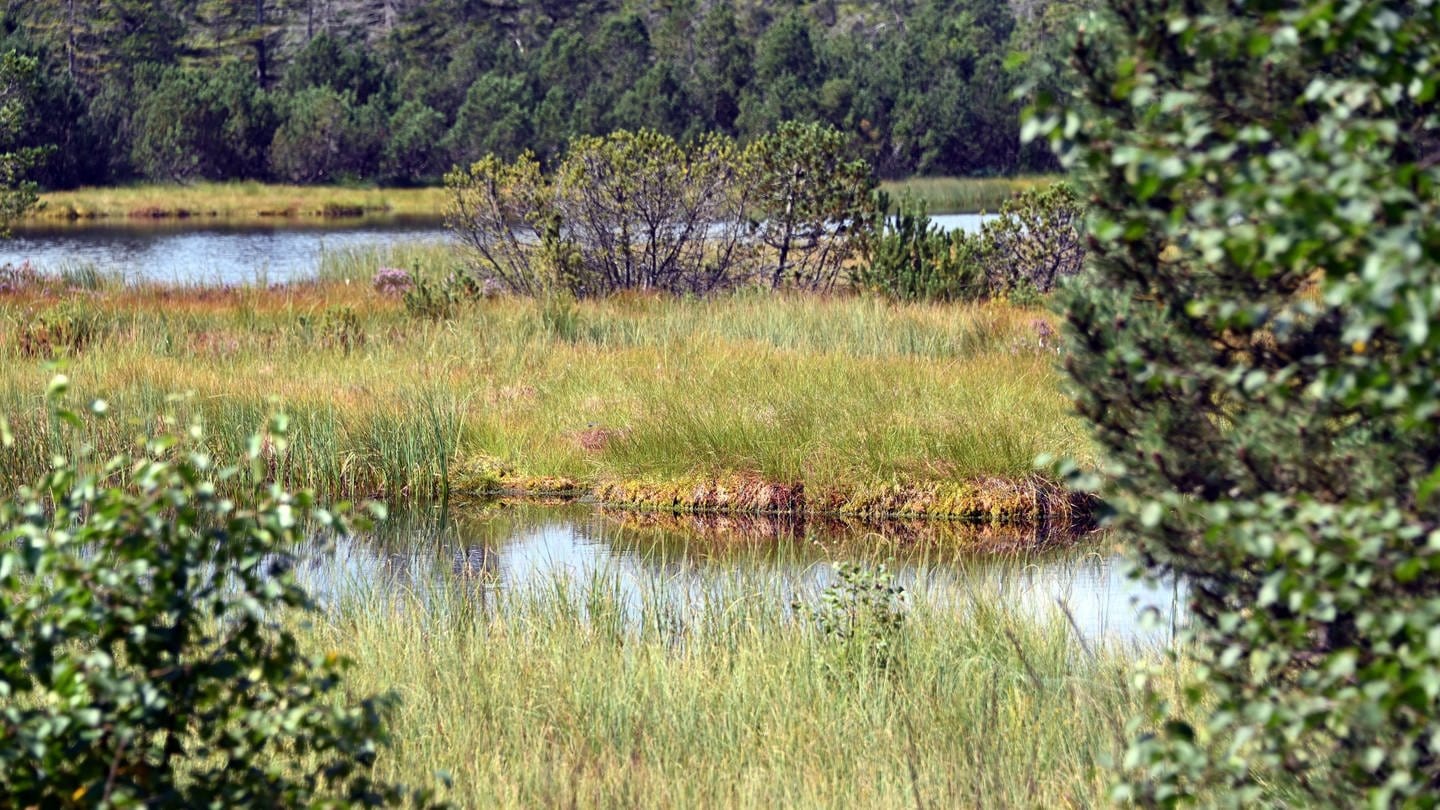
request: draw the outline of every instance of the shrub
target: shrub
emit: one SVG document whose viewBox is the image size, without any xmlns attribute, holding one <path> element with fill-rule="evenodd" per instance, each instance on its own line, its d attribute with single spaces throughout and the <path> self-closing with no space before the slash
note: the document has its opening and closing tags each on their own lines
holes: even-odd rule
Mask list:
<svg viewBox="0 0 1440 810">
<path fill-rule="evenodd" d="M 1028 189 L 1005 203 L 997 217 L 985 222 L 979 233 L 945 232 L 930 222 L 922 203 L 902 200 L 896 217 L 880 217 L 863 245 L 862 262 L 851 278 L 861 286 L 900 300 L 970 300 L 1004 295 L 1017 304 L 1036 303 L 1061 280 L 1078 274 L 1086 258 L 1079 225 L 1083 213 L 1076 194 L 1067 183 L 1057 183 L 1042 189 Z M 888 210 L 888 196 L 878 196 L 879 211 Z"/>
<path fill-rule="evenodd" d="M 1156 0 L 1112 3 L 1109 13 L 1082 28 L 1074 54 L 1080 101 L 1068 109 L 1043 105 L 1026 130 L 1046 133 L 1089 193 L 1090 271 L 1065 291 L 1069 374 L 1107 460 L 1106 497 L 1147 578 L 1177 576 L 1185 582 L 1189 621 L 1179 648 L 1194 657 L 1193 678 L 1174 692 L 1154 693 L 1125 759 L 1120 796 L 1149 806 L 1198 802 L 1233 805 L 1432 806 L 1440 792 L 1440 388 L 1440 205 L 1440 122 L 1434 102 L 1440 87 L 1440 5 L 1372 2 L 1212 5 Z"/>
<path fill-rule="evenodd" d="M 454 275 L 442 280 L 438 280 L 424 276 L 417 276 L 412 286 L 403 293 L 403 302 L 407 313 L 412 316 L 435 320 L 448 320 L 454 317 L 464 300 L 462 290 L 454 282 Z"/>
<path fill-rule="evenodd" d="M 571 266 L 569 246 L 561 240 L 550 189 L 533 155 L 527 152 L 509 165 L 491 154 L 463 170 L 457 169 L 447 174 L 444 181 L 450 194 L 445 213 L 446 226 L 456 234 L 474 269 L 483 279 L 493 279 L 515 294 L 540 295 L 556 287 L 565 270 Z"/>
<path fill-rule="evenodd" d="M 853 273 L 852 281 L 860 287 L 900 300 L 975 300 L 988 294 L 980 241 L 958 231 L 948 233 L 930 221 L 923 200 L 901 199 L 898 213 L 874 227 L 875 235 L 866 241 L 859 266 Z M 889 210 L 889 198 L 881 192 L 877 208 L 882 212 Z"/>
<path fill-rule="evenodd" d="M 493 278 L 518 294 L 541 296 L 560 289 L 582 297 L 634 289 L 699 295 L 751 281 L 758 270 L 771 287 L 830 290 L 844 265 L 864 243 L 875 217 L 872 174 L 865 161 L 845 161 L 843 135 L 820 125 L 788 124 L 741 152 L 724 136 L 707 136 L 684 148 L 664 134 L 647 130 L 573 139 L 552 180 L 544 177 L 535 158 L 527 153 L 509 165 L 492 155 L 446 177 L 451 196 L 445 220 L 471 254 L 471 265 L 482 278 Z"/>
<path fill-rule="evenodd" d="M 358 315 L 352 307 L 346 306 L 328 307 L 321 323 L 320 336 L 320 346 L 338 349 L 347 356 L 353 351 L 364 346 L 366 339 L 365 329 Z"/>
<path fill-rule="evenodd" d="M 17 351 L 21 356 L 33 358 L 47 358 L 60 355 L 75 355 L 87 349 L 104 330 L 104 324 L 100 316 L 93 310 L 72 300 L 68 300 L 56 306 L 26 317 L 16 333 L 15 343 Z"/>
<path fill-rule="evenodd" d="M 751 207 L 756 238 L 772 252 L 763 273 L 772 288 L 788 286 L 817 291 L 830 290 L 847 260 L 857 251 L 875 217 L 874 177 L 864 160 L 847 160 L 845 135 L 828 125 L 785 122 L 776 131 L 755 140 L 744 152 L 746 178 L 753 188 Z"/>
<path fill-rule="evenodd" d="M 244 467 L 218 469 L 201 446 L 201 429 L 147 439 L 134 455 L 101 461 L 90 458 L 77 440 L 75 455 L 57 459 L 44 479 L 0 501 L 0 747 L 0 789 L 15 806 L 273 807 L 321 804 L 368 806 L 398 802 L 406 791 L 370 777 L 391 697 L 352 698 L 343 691 L 346 659 L 333 653 L 314 658 L 303 655 L 291 624 L 316 608 L 294 577 L 294 547 L 308 528 L 343 529 L 340 515 L 317 507 L 309 493 L 291 495 L 263 480 L 266 454 L 284 453 L 284 419 L 275 417 L 265 438 L 252 438 Z M 64 377 L 51 383 L 52 418 L 78 427 L 82 416 L 63 407 Z M 0 438 L 7 449 L 14 441 L 0 420 Z M 96 402 L 93 418 L 104 418 L 104 404 Z"/>
<path fill-rule="evenodd" d="M 1010 291 L 1049 293 L 1061 279 L 1077 275 L 1084 265 L 1085 251 L 1079 227 L 1084 214 L 1078 196 L 1068 184 L 1062 182 L 1039 188 L 1028 189 L 1005 203 L 997 217 L 983 223 L 975 252 L 982 255 L 986 268 L 987 286 L 995 294 Z"/>
<path fill-rule="evenodd" d="M 645 129 L 635 133 L 619 131 L 603 137 L 581 137 L 572 141 L 555 179 L 555 205 L 564 235 L 576 246 L 579 260 L 568 285 L 578 295 L 596 295 L 622 290 L 649 290 L 701 294 L 734 284 L 737 254 L 734 249 L 744 214 L 747 184 L 738 177 L 733 144 L 719 137 L 706 138 L 687 151 L 668 136 Z"/>
<path fill-rule="evenodd" d="M 842 562 L 835 565 L 836 581 L 823 591 L 817 603 L 812 605 L 797 601 L 791 606 L 800 616 L 812 622 L 826 644 L 825 651 L 830 657 L 829 665 L 839 672 L 889 669 L 898 662 L 900 638 L 904 629 L 904 589 L 896 584 L 885 565 L 872 567 L 852 562 Z"/>
</svg>

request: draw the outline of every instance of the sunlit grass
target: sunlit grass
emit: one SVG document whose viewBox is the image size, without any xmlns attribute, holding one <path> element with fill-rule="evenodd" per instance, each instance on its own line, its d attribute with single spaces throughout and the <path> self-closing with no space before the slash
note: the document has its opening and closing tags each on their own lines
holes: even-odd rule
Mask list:
<svg viewBox="0 0 1440 810">
<path fill-rule="evenodd" d="M 1005 201 L 1025 190 L 1048 185 L 1064 178 L 1056 175 L 1026 175 L 1006 178 L 917 177 L 899 181 L 886 181 L 881 187 L 892 196 L 892 203 L 898 203 L 902 196 L 907 194 L 924 202 L 929 214 L 997 212 Z"/>
<path fill-rule="evenodd" d="M 436 494 L 465 474 L 568 478 L 586 484 L 608 479 L 671 480 L 688 476 L 752 475 L 805 486 L 809 494 L 882 484 L 1026 476 L 1039 453 L 1064 454 L 1087 461 L 1091 448 L 1060 387 L 1056 356 L 1036 326 L 1044 311 L 991 304 L 901 305 L 863 297 L 797 297 L 742 293 L 699 301 L 632 295 L 571 304 L 562 330 L 542 302 L 501 297 L 467 306 L 451 321 L 433 321 L 408 315 L 401 301 L 377 294 L 364 279 L 374 271 L 351 256 L 352 269 L 327 271 L 333 280 L 270 289 L 140 286 L 11 295 L 0 300 L 0 407 L 21 439 L 0 467 L 8 481 L 32 479 L 54 451 L 40 402 L 50 350 L 69 354 L 67 371 L 81 396 L 107 398 L 116 417 L 95 420 L 94 436 L 102 450 L 117 450 L 137 431 L 126 419 L 167 409 L 204 418 L 219 454 L 230 456 L 277 406 L 292 415 L 291 452 L 275 463 L 288 482 L 337 496 Z M 37 351 L 36 324 L 57 324 L 53 347 Z M 65 345 L 66 329 L 87 335 L 78 351 Z M 604 442 L 586 442 L 582 433 L 603 430 Z M 194 395 L 176 404 L 166 399 L 184 391 Z"/>
<path fill-rule="evenodd" d="M 637 807 L 1083 807 L 1103 804 L 1137 698 L 1127 687 L 1128 666 L 1145 651 L 1083 644 L 1060 613 L 1037 619 L 1008 607 L 994 586 L 978 581 L 963 603 L 938 607 L 922 591 L 913 595 L 888 668 L 873 667 L 866 656 L 838 656 L 836 642 L 787 609 L 794 594 L 775 584 L 714 579 L 693 603 L 656 583 L 628 596 L 602 572 L 586 580 L 555 579 L 518 592 L 460 588 L 447 592 L 352 595 L 305 635 L 315 651 L 342 650 L 357 660 L 347 680 L 356 694 L 396 689 L 403 701 L 394 722 L 394 746 L 377 761 L 380 775 L 414 783 L 442 770 L 455 780 L 447 796 L 461 807 L 534 806 Z"/>
<path fill-rule="evenodd" d="M 168 185 L 160 184 L 78 189 L 41 194 L 42 207 L 30 213 L 30 218 L 51 221 L 107 219 L 191 218 L 238 220 L 349 217 L 371 215 L 440 219 L 447 198 L 443 187 L 409 188 L 352 188 L 336 186 L 298 186 L 239 181 Z M 882 187 L 897 199 L 905 191 L 924 199 L 931 213 L 969 213 L 998 210 L 1003 202 L 1020 191 L 1060 179 L 1049 174 L 1003 178 L 920 177 L 882 183 Z"/>
<path fill-rule="evenodd" d="M 42 207 L 30 213 L 31 218 L 49 220 L 192 218 L 237 220 L 288 218 L 325 218 L 376 215 L 440 218 L 446 195 L 443 188 L 351 188 L 331 186 L 298 186 L 265 184 L 257 182 L 199 183 L 180 185 L 144 185 L 82 189 L 41 194 Z"/>
</svg>

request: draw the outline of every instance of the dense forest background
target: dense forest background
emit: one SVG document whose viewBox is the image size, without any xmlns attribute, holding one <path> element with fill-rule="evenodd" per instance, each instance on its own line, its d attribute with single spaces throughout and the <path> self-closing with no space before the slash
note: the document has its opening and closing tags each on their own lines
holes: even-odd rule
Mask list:
<svg viewBox="0 0 1440 810">
<path fill-rule="evenodd" d="M 410 184 L 431 182 L 450 167 L 492 152 L 509 159 L 528 149 L 550 163 L 574 135 L 648 127 L 681 139 L 714 130 L 747 140 L 791 119 L 827 121 L 842 130 L 882 177 L 920 175 L 996 175 L 1053 168 L 1048 150 L 1021 148 L 1013 88 L 1042 73 L 1058 27 L 1076 8 L 1063 0 L 884 0 L 872 2 L 762 2 L 751 0 L 10 0 L 0 5 L 0 53 L 13 48 L 40 58 L 42 68 L 23 145 L 58 145 L 32 176 L 48 189 L 136 180 L 263 179 L 306 183 L 352 181 Z"/>
</svg>

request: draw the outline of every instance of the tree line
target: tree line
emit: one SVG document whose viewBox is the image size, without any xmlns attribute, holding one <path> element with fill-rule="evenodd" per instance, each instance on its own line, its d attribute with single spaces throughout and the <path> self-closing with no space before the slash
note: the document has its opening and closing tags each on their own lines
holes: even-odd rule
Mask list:
<svg viewBox="0 0 1440 810">
<path fill-rule="evenodd" d="M 0 11 L 0 49 L 36 57 L 40 66 L 30 102 L 31 120 L 16 146 L 56 145 L 31 175 L 48 188 L 127 182 L 256 179 L 308 183 L 352 181 L 411 184 L 436 182 L 449 169 L 491 153 L 510 161 L 527 151 L 549 166 L 575 137 L 644 128 L 688 143 L 709 132 L 749 142 L 789 120 L 824 123 L 843 131 L 853 151 L 886 178 L 913 175 L 994 175 L 1054 168 L 1047 151 L 1021 146 L 1015 88 L 1044 71 L 1046 31 L 1075 10 L 1070 2 L 1008 4 L 1005 0 L 898 0 L 894 2 L 749 4 L 733 0 L 682 0 L 666 3 L 379 0 L 150 0 L 63 0 L 52 3 L 11 2 Z"/>
</svg>

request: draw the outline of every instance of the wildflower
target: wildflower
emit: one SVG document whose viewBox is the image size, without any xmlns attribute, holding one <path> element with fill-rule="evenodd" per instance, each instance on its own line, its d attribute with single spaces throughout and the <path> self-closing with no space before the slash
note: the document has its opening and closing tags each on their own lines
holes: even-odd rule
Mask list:
<svg viewBox="0 0 1440 810">
<path fill-rule="evenodd" d="M 374 277 L 372 284 L 375 290 L 383 295 L 392 296 L 401 296 L 413 286 L 413 279 L 406 270 L 397 268 L 380 268 Z"/>
<path fill-rule="evenodd" d="M 18 266 L 7 264 L 0 266 L 0 294 L 10 294 L 17 293 L 28 287 L 37 286 L 41 284 L 42 279 L 29 260 L 23 262 Z"/>
</svg>

